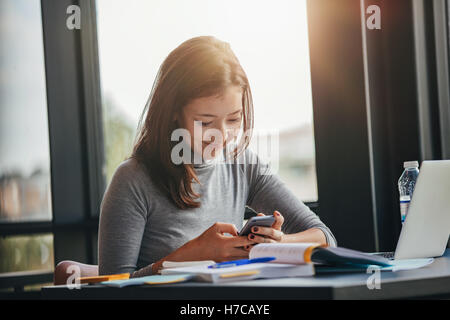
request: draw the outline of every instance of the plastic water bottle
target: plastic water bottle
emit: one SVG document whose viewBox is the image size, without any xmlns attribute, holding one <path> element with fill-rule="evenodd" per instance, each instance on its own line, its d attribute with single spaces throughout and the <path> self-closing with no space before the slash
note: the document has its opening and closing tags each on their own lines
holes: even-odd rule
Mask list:
<svg viewBox="0 0 450 320">
<path fill-rule="evenodd" d="M 404 223 L 407 213 L 410 201 L 411 201 L 416 181 L 419 174 L 419 165 L 418 161 L 408 161 L 404 163 L 404 170 L 398 181 L 398 185 L 400 196 L 400 206 L 401 220 L 402 224 Z"/>
</svg>

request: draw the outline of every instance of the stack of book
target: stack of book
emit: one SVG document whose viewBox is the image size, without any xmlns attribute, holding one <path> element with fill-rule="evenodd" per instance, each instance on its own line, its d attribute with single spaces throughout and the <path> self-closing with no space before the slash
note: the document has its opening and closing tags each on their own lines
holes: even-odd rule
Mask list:
<svg viewBox="0 0 450 320">
<path fill-rule="evenodd" d="M 376 266 L 382 271 L 394 271 L 419 268 L 432 263 L 433 259 L 388 260 L 384 257 L 345 248 L 322 246 L 316 243 L 271 243 L 255 245 L 250 251 L 248 259 L 216 263 L 212 261 L 193 261 L 175 262 L 165 261 L 159 275 L 128 279 L 129 273 L 124 277 L 111 277 L 107 279 L 101 276 L 95 281 L 91 278 L 82 280 L 90 283 L 97 282 L 108 286 L 119 287 L 148 284 L 152 285 L 182 282 L 191 280 L 216 283 L 264 278 L 307 277 L 320 273 L 341 272 L 364 272 L 370 267 Z"/>
</svg>

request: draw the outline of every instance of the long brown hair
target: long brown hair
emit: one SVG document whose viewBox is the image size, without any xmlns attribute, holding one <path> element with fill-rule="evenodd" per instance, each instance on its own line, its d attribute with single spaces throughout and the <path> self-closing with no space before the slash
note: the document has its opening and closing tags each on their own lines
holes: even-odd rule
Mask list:
<svg viewBox="0 0 450 320">
<path fill-rule="evenodd" d="M 173 118 L 180 116 L 183 107 L 196 98 L 220 95 L 230 86 L 240 86 L 242 90 L 242 104 L 243 108 L 242 129 L 246 132 L 253 130 L 253 105 L 251 91 L 247 77 L 237 58 L 231 49 L 229 44 L 211 36 L 200 36 L 185 41 L 170 53 L 160 67 L 144 110 L 140 119 L 137 138 L 131 157 L 143 163 L 152 180 L 161 191 L 174 201 L 177 206 L 182 209 L 200 207 L 200 202 L 195 200 L 201 196 L 193 190 L 192 183 L 199 182 L 192 164 L 183 163 L 178 165 L 174 164 L 171 159 L 171 151 L 175 143 L 170 139 L 172 131 L 178 128 L 178 124 Z M 234 158 L 248 146 L 250 138 L 250 134 L 243 134 L 234 154 Z"/>
</svg>

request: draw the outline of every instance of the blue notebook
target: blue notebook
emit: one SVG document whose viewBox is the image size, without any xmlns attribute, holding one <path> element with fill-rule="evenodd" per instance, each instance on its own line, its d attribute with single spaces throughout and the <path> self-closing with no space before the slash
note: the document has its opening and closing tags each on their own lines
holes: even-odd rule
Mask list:
<svg viewBox="0 0 450 320">
<path fill-rule="evenodd" d="M 319 264 L 315 265 L 316 274 L 334 273 L 349 272 L 366 272 L 369 267 L 375 267 L 380 269 L 380 271 L 390 271 L 394 272 L 398 271 L 415 269 L 424 267 L 432 263 L 435 260 L 432 258 L 424 258 L 422 259 L 414 259 L 394 260 L 390 260 L 391 265 L 387 266 L 379 266 L 367 264 L 350 264 L 341 266 L 323 265 Z"/>
</svg>

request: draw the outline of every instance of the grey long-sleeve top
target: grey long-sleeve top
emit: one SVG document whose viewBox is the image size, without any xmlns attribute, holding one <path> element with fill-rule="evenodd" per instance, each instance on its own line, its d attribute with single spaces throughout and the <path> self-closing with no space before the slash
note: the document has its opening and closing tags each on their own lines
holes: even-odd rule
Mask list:
<svg viewBox="0 0 450 320">
<path fill-rule="evenodd" d="M 270 215 L 277 209 L 285 219 L 281 229 L 286 234 L 299 232 L 312 228 L 319 228 L 325 233 L 328 245 L 336 247 L 336 241 L 331 231 L 314 213 L 291 192 L 275 174 L 270 174 L 268 167 L 261 163 L 256 155 L 247 149 L 234 163 L 213 163 L 196 165 L 195 169 L 201 184 L 194 184 L 194 190 L 201 194 L 201 207 L 192 209 L 181 210 L 166 196 L 162 194 L 152 182 L 141 163 L 134 159 L 129 159 L 121 163 L 116 170 L 103 198 L 101 205 L 98 245 L 99 275 L 130 272 L 134 276 L 151 275 L 151 264 L 166 256 L 187 242 L 198 236 L 216 222 L 233 223 L 239 231 L 243 224 L 245 205 L 248 205 L 257 211 Z"/>
</svg>

